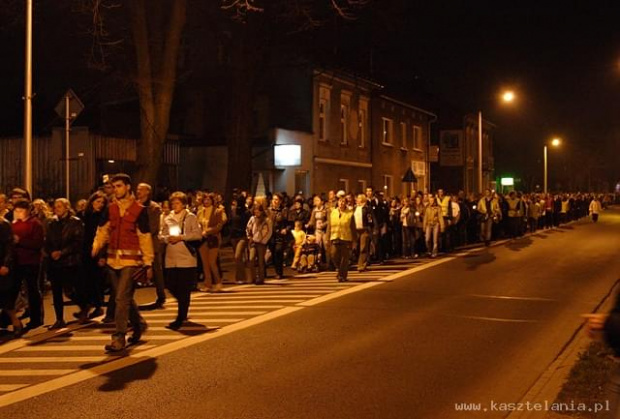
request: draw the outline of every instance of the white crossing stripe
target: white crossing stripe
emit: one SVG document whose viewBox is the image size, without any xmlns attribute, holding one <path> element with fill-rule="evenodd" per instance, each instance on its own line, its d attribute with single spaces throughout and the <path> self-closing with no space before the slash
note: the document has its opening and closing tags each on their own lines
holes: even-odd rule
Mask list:
<svg viewBox="0 0 620 419">
<path fill-rule="evenodd" d="M 266 313 L 266 311 L 228 311 L 230 312 L 224 311 L 202 311 L 206 309 L 200 309 L 192 310 L 190 305 L 190 311 L 195 314 L 205 315 L 209 316 L 210 315 L 258 315 Z M 147 320 L 152 318 L 163 317 L 170 317 L 170 313 L 144 313 L 143 315 Z"/>
<path fill-rule="evenodd" d="M 223 307 L 218 305 L 217 307 L 207 307 L 212 305 L 214 302 L 202 302 L 196 303 L 192 302 L 190 305 L 190 310 L 195 308 L 199 308 L 200 310 L 211 309 L 278 309 L 284 307 L 281 305 L 254 305 L 250 306 L 246 305 L 227 305 Z"/>
<path fill-rule="evenodd" d="M 320 295 L 313 291 L 304 292 L 295 290 L 296 291 L 290 290 L 292 291 L 256 291 L 231 294 L 228 295 L 220 294 L 213 298 L 220 300 L 231 298 L 255 298 L 259 297 L 268 298 L 312 298 Z"/>
<path fill-rule="evenodd" d="M 17 390 L 24 387 L 28 386 L 30 384 L 4 384 L 0 385 L 0 392 L 8 392 Z"/>
<path fill-rule="evenodd" d="M 263 295 L 262 298 L 267 299 L 281 299 L 276 302 L 288 302 L 293 299 L 299 300 L 301 298 L 308 299 L 317 297 L 322 295 L 320 294 L 316 295 Z M 223 296 L 216 299 L 221 300 L 228 300 L 226 299 L 234 300 L 251 299 L 255 299 L 262 296 L 260 295 L 246 295 L 242 295 L 228 296 Z M 258 302 L 266 302 L 268 301 L 255 300 Z M 275 302 L 274 300 L 270 300 L 267 302 Z M 290 300 L 285 301 L 282 299 L 288 299 Z"/>
<path fill-rule="evenodd" d="M 106 341 L 110 340 L 109 332 L 104 334 L 89 336 L 72 336 L 68 341 L 90 341 L 94 340 L 101 341 L 105 340 Z M 175 335 L 154 335 L 148 334 L 148 340 L 175 340 L 183 338 L 183 336 Z M 51 342 L 55 343 L 62 342 L 66 342 L 65 340 L 61 341 L 57 341 L 53 339 L 45 342 Z M 165 330 L 170 330 L 168 329 L 162 328 Z M 147 329 L 151 331 L 151 328 Z"/>
<path fill-rule="evenodd" d="M 70 356 L 66 357 L 19 357 L 21 358 L 13 357 L 0 357 L 0 363 L 8 364 L 17 363 L 64 363 L 77 362 L 81 363 L 86 362 L 92 362 L 92 363 L 118 359 L 121 356 L 78 356 L 74 357 Z M 100 350 L 103 348 L 99 345 Z"/>
<path fill-rule="evenodd" d="M 68 352 L 91 351 L 102 351 L 104 346 L 98 345 L 66 345 L 60 346 L 40 345 L 38 346 L 29 346 L 16 350 L 16 352 Z M 157 345 L 139 345 L 132 348 L 135 350 L 142 350 L 154 348 Z"/>
<path fill-rule="evenodd" d="M 287 297 L 287 299 L 278 300 L 271 300 L 267 301 L 261 300 L 256 300 L 234 301 L 214 301 L 212 300 L 207 303 L 210 305 L 221 305 L 236 304 L 243 303 L 250 304 L 271 303 L 296 303 L 305 301 L 305 299 L 301 299 L 297 298 L 293 299 L 288 299 L 291 297 Z M 255 296 L 250 298 L 256 298 Z M 194 303 L 189 306 L 191 307 Z"/>
<path fill-rule="evenodd" d="M 235 318 L 223 319 L 198 317 L 194 317 L 190 315 L 189 321 L 195 323 L 201 323 L 205 322 L 212 323 L 210 322 L 227 323 L 233 323 L 245 320 L 244 318 Z M 171 322 L 172 319 L 153 319 L 149 320 L 149 324 L 152 323 L 158 324 L 159 323 L 167 324 Z"/>
<path fill-rule="evenodd" d="M 6 377 L 11 376 L 51 376 L 62 375 L 70 373 L 77 371 L 76 369 L 22 369 L 20 370 L 8 370 L 0 371 L 0 376 Z"/>
<path fill-rule="evenodd" d="M 209 332 L 215 329 L 221 328 L 222 326 L 209 324 L 208 327 L 204 326 L 182 326 L 180 330 L 185 331 L 196 331 Z M 149 327 L 148 331 L 166 331 L 170 332 L 170 330 L 164 327 L 153 326 L 155 327 Z M 144 337 L 144 340 L 150 340 L 152 336 L 147 333 Z M 186 336 L 180 335 L 182 339 Z"/>
</svg>

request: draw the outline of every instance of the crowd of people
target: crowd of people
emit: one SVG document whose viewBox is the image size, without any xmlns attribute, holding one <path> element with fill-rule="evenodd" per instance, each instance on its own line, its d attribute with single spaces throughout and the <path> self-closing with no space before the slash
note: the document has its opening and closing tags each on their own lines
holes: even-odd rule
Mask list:
<svg viewBox="0 0 620 419">
<path fill-rule="evenodd" d="M 167 289 L 178 302 L 177 317 L 166 327 L 177 331 L 188 318 L 191 292 L 195 290 L 211 293 L 222 292 L 221 248 L 231 245 L 235 262 L 234 279 L 237 283 L 264 284 L 268 266 L 272 266 L 276 279 L 284 279 L 287 266 L 298 272 L 336 269 L 338 281 L 345 282 L 352 263 L 360 273 L 368 269 L 369 264 L 382 264 L 390 258 L 436 257 L 441 252 L 450 252 L 459 247 L 480 242 L 488 246 L 492 240 L 520 237 L 527 232 L 552 228 L 590 215 L 595 223 L 602 209 L 614 201 L 614 195 L 572 194 L 522 194 L 514 191 L 505 195 L 489 190 L 479 197 L 461 192 L 451 195 L 440 189 L 435 193 L 415 192 L 409 197 L 387 197 L 370 187 L 357 195 L 343 191 L 331 191 L 309 197 L 279 193 L 254 198 L 248 191 L 234 190 L 228 204 L 220 193 L 197 191 L 172 193 L 155 203 L 151 185 L 141 183 L 134 188 L 128 174 L 117 174 L 88 198 L 78 201 L 74 208 L 65 197 L 48 202 L 31 198 L 28 192 L 16 187 L 8 196 L 0 195 L 0 327 L 11 328 L 15 337 L 44 325 L 42 294 L 48 282 L 52 292 L 55 320 L 49 329 L 65 328 L 64 297 L 72 299 L 80 310 L 72 315 L 82 324 L 101 317 L 103 322 L 115 324 L 115 331 L 105 350 L 120 351 L 129 343 L 138 343 L 147 326 L 139 311 L 164 308 Z M 133 298 L 136 284 L 154 284 L 156 298 L 153 303 L 139 307 Z M 20 294 L 26 294 L 27 310 L 18 317 Z M 126 340 L 129 325 L 133 334 Z M 22 322 L 26 317 L 30 320 L 24 328 Z"/>
</svg>

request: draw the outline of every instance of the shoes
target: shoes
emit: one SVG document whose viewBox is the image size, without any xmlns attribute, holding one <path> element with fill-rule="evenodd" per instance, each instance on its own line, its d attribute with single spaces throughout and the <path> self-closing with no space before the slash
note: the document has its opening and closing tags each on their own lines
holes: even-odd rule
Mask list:
<svg viewBox="0 0 620 419">
<path fill-rule="evenodd" d="M 66 327 L 66 323 L 63 320 L 59 320 L 49 327 L 49 330 L 56 330 L 61 329 Z"/>
<path fill-rule="evenodd" d="M 223 288 L 223 285 L 220 283 L 218 283 L 214 285 L 212 293 L 213 292 L 222 292 Z"/>
<path fill-rule="evenodd" d="M 147 330 L 148 326 L 146 323 L 141 323 L 139 327 L 133 329 L 133 333 L 131 337 L 128 340 L 130 344 L 135 344 L 139 342 L 140 342 L 142 336 L 145 331 Z"/>
<path fill-rule="evenodd" d="M 89 320 L 88 313 L 88 309 L 83 309 L 78 312 L 73 314 L 74 318 L 76 318 L 77 319 L 79 324 L 84 324 L 88 322 Z"/>
<path fill-rule="evenodd" d="M 283 276 L 278 274 L 275 276 L 275 279 L 279 280 L 284 278 L 283 277 Z"/>
<path fill-rule="evenodd" d="M 165 299 L 162 299 L 158 298 L 155 302 L 155 308 L 158 309 L 164 309 L 165 307 Z"/>
<path fill-rule="evenodd" d="M 160 309 L 164 309 L 165 300 L 161 300 L 159 299 L 154 302 L 144 305 L 139 306 L 139 309 L 145 311 L 150 311 Z"/>
<path fill-rule="evenodd" d="M 93 319 L 97 317 L 102 316 L 104 313 L 102 309 L 103 308 L 97 307 L 99 308 L 95 308 L 95 310 L 91 313 L 88 316 L 89 319 Z"/>
<path fill-rule="evenodd" d="M 116 322 L 113 316 L 107 315 L 102 319 L 102 323 L 107 324 Z"/>
<path fill-rule="evenodd" d="M 255 283 L 255 285 L 263 285 L 265 284 L 264 281 L 258 281 L 258 279 Z"/>
<path fill-rule="evenodd" d="M 21 324 L 17 326 L 14 325 L 13 328 L 13 334 L 14 338 L 18 338 L 22 336 L 24 333 L 24 329 L 22 325 Z"/>
<path fill-rule="evenodd" d="M 174 330 L 174 331 L 179 330 L 182 326 L 183 322 L 179 320 L 176 320 L 172 322 L 165 326 L 167 329 Z"/>
<path fill-rule="evenodd" d="M 26 309 L 22 315 L 20 317 L 19 315 L 19 320 L 23 320 L 30 317 L 30 313 L 29 309 Z"/>
<path fill-rule="evenodd" d="M 126 346 L 125 335 L 121 333 L 117 334 L 112 335 L 112 341 L 108 344 L 105 345 L 105 350 L 109 352 L 116 352 L 124 350 Z"/>
<path fill-rule="evenodd" d="M 39 321 L 33 321 L 31 320 L 25 327 L 25 331 L 33 330 L 43 325 L 43 323 Z"/>
<path fill-rule="evenodd" d="M 342 277 L 339 276 L 338 278 L 337 276 L 338 282 L 347 282 L 348 280 L 346 278 Z"/>
</svg>

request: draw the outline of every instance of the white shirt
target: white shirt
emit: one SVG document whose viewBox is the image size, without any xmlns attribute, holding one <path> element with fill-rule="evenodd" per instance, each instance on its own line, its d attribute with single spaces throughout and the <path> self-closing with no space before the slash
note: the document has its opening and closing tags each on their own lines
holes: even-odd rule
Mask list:
<svg viewBox="0 0 620 419">
<path fill-rule="evenodd" d="M 455 202 L 451 202 L 452 208 L 452 213 L 453 219 L 456 219 L 460 214 L 460 208 L 459 204 Z"/>
<path fill-rule="evenodd" d="M 354 217 L 355 221 L 356 229 L 362 229 L 364 228 L 363 221 L 363 206 L 358 206 L 355 208 Z"/>
</svg>

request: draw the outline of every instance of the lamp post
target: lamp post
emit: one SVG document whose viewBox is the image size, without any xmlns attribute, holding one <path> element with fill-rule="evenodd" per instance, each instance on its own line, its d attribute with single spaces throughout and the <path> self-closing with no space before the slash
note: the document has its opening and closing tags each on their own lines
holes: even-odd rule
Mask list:
<svg viewBox="0 0 620 419">
<path fill-rule="evenodd" d="M 544 146 L 543 152 L 544 170 L 544 194 L 546 195 L 548 192 L 548 148 L 546 143 Z M 561 140 L 558 138 L 554 138 L 551 142 L 552 147 L 557 147 L 561 144 Z"/>
<path fill-rule="evenodd" d="M 482 194 L 484 192 L 483 181 L 483 140 L 483 123 L 482 112 L 481 109 L 478 113 L 478 166 L 477 168 L 478 192 Z M 509 90 L 504 92 L 501 96 L 503 103 L 510 103 L 514 101 L 515 97 L 515 93 Z"/>
<path fill-rule="evenodd" d="M 32 177 L 32 26 L 33 0 L 26 0 L 26 18 L 25 69 L 24 110 L 24 175 L 23 179 L 25 188 L 29 193 L 33 194 L 32 186 L 33 182 Z"/>
</svg>

